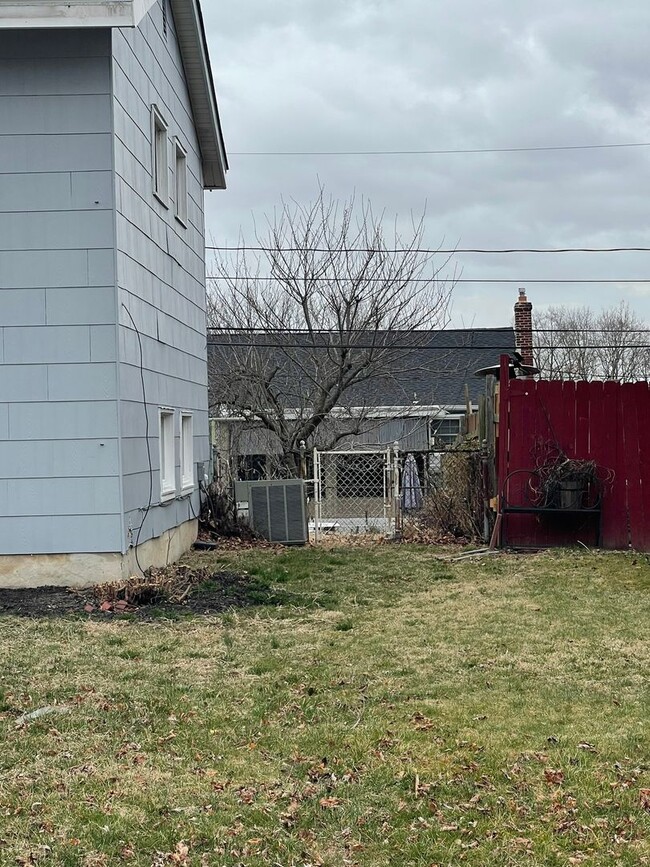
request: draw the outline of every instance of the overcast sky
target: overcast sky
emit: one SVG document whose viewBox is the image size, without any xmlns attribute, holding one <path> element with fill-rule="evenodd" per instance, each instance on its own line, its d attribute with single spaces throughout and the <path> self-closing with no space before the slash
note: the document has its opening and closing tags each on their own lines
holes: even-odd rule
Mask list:
<svg viewBox="0 0 650 867">
<path fill-rule="evenodd" d="M 650 148 L 531 153 L 383 156 L 243 156 L 241 151 L 425 150 L 603 144 L 650 141 L 650 3 L 646 0 L 544 0 L 251 0 L 232 3 L 204 0 L 203 5 L 230 165 L 227 191 L 208 195 L 207 230 L 217 243 L 237 242 L 239 231 L 252 242 L 254 216 L 260 224 L 283 197 L 309 202 L 317 192 L 318 178 L 335 196 L 366 195 L 376 208 L 404 217 L 427 208 L 426 246 L 497 247 L 650 246 Z M 513 279 L 525 286 L 534 305 L 587 303 L 597 308 L 627 298 L 639 314 L 650 321 L 650 284 L 630 285 L 625 280 L 650 278 L 650 253 L 485 256 L 458 253 L 455 260 L 465 280 Z M 518 285 L 459 283 L 454 293 L 454 325 L 509 325 Z M 532 279 L 614 279 L 618 284 L 532 284 Z"/>
</svg>

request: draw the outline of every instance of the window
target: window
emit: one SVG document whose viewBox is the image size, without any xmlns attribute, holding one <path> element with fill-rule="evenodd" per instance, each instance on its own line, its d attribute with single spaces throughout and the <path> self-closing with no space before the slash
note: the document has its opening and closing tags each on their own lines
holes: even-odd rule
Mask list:
<svg viewBox="0 0 650 867">
<path fill-rule="evenodd" d="M 193 419 L 191 414 L 181 414 L 181 431 L 180 444 L 181 466 L 181 486 L 184 491 L 194 487 L 195 482 L 194 477 L 193 434 Z"/>
<path fill-rule="evenodd" d="M 168 0 L 162 0 L 162 18 L 163 33 L 166 37 L 168 33 Z"/>
<path fill-rule="evenodd" d="M 159 437 L 160 459 L 160 477 L 161 499 L 169 499 L 176 494 L 175 471 L 174 424 L 174 410 L 160 409 Z"/>
<path fill-rule="evenodd" d="M 187 226 L 187 189 L 188 185 L 187 176 L 187 152 L 176 138 L 174 141 L 175 161 L 175 217 L 183 226 Z"/>
<path fill-rule="evenodd" d="M 168 149 L 167 124 L 155 104 L 152 108 L 152 166 L 153 188 L 154 193 L 164 206 L 168 208 Z"/>
<path fill-rule="evenodd" d="M 433 419 L 432 424 L 432 436 L 436 445 L 443 446 L 451 446 L 455 444 L 461 431 L 461 417 L 455 418 L 448 418 L 440 420 Z"/>
</svg>

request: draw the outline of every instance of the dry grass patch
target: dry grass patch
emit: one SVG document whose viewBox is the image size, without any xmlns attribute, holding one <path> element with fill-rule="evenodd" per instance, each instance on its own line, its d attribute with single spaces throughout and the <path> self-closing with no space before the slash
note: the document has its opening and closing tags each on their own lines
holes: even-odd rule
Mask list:
<svg viewBox="0 0 650 867">
<path fill-rule="evenodd" d="M 216 616 L 153 622 L 2 618 L 0 704 L 3 747 L 0 757 L 0 863 L 64 865 L 328 865 L 495 865 L 650 865 L 648 830 L 650 799 L 647 672 L 650 660 L 649 571 L 645 557 L 563 553 L 442 565 L 429 548 L 380 546 L 353 550 L 237 551 L 188 558 L 189 566 L 248 572 L 277 594 L 276 602 Z M 19 714 L 47 705 L 71 708 L 16 727 Z"/>
</svg>

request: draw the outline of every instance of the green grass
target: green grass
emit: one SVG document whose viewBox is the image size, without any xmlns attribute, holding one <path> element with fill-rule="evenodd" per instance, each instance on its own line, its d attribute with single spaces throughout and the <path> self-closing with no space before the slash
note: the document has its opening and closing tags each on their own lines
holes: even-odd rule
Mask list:
<svg viewBox="0 0 650 867">
<path fill-rule="evenodd" d="M 650 865 L 650 742 L 648 680 L 650 665 L 650 568 L 644 556 L 568 552 L 442 564 L 429 547 L 381 546 L 342 550 L 241 551 L 188 557 L 214 569 L 247 570 L 258 582 L 261 604 L 214 617 L 149 622 L 0 618 L 0 865 L 237 865 L 405 867 L 439 865 Z M 16 715 L 50 704 L 68 705 L 69 713 L 49 715 L 17 729 Z"/>
</svg>

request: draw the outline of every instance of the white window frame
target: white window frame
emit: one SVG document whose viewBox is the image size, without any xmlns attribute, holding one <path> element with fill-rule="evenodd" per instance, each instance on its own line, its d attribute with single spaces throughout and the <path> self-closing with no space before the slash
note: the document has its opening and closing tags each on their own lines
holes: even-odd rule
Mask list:
<svg viewBox="0 0 650 867">
<path fill-rule="evenodd" d="M 180 453 L 181 475 L 181 489 L 185 492 L 195 489 L 194 463 L 194 446 L 193 417 L 192 413 L 182 412 L 180 422 Z"/>
<path fill-rule="evenodd" d="M 175 218 L 183 227 L 187 228 L 188 210 L 188 176 L 187 151 L 183 146 L 178 138 L 174 138 L 174 176 L 175 198 Z"/>
<path fill-rule="evenodd" d="M 159 442 L 160 464 L 160 491 L 161 501 L 170 500 L 176 496 L 175 436 L 175 413 L 173 409 L 165 408 L 159 408 Z"/>
<path fill-rule="evenodd" d="M 168 125 L 160 111 L 156 105 L 152 105 L 151 116 L 152 160 L 152 178 L 154 195 L 165 208 L 169 208 L 169 159 L 168 136 Z"/>
</svg>

